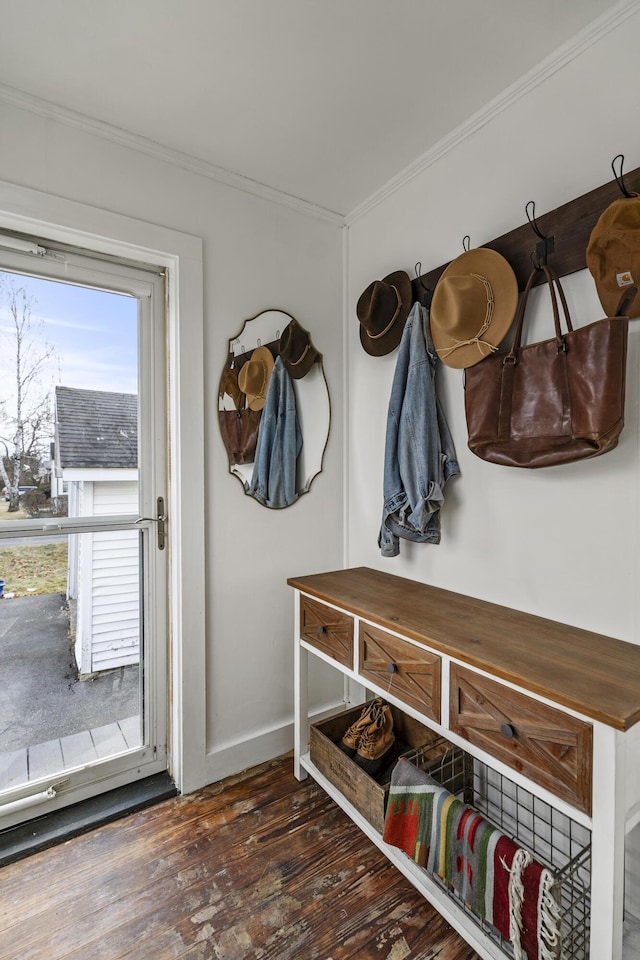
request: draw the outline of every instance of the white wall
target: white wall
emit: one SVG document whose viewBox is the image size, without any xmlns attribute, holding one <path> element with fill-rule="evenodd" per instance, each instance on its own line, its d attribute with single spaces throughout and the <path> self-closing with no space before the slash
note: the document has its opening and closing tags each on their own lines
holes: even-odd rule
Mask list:
<svg viewBox="0 0 640 960">
<path fill-rule="evenodd" d="M 203 745 L 194 730 L 194 761 L 184 780 L 191 788 L 291 747 L 293 600 L 285 578 L 342 565 L 342 238 L 339 226 L 217 182 L 71 124 L 0 101 L 0 180 L 204 238 L 204 394 L 197 402 L 204 405 L 206 504 L 204 516 L 190 519 L 185 528 L 205 528 L 204 596 L 192 598 L 205 606 L 206 636 L 183 636 L 185 671 L 204 660 L 206 728 Z M 217 422 L 217 389 L 229 338 L 239 330 L 243 320 L 267 308 L 282 308 L 311 330 L 315 344 L 323 353 L 334 416 L 322 475 L 315 480 L 310 494 L 284 511 L 267 511 L 245 496 L 238 481 L 229 474 Z M 183 410 L 183 430 L 188 431 L 190 414 L 197 422 L 203 409 Z M 319 704 L 334 692 L 322 681 L 315 688 Z M 197 470 L 199 450 L 192 460 Z M 188 472 L 187 456 L 181 466 Z"/>
<path fill-rule="evenodd" d="M 462 254 L 462 239 L 467 233 L 476 247 L 526 222 L 525 204 L 534 199 L 538 216 L 612 179 L 610 163 L 617 152 L 625 153 L 627 171 L 640 165 L 640 128 L 637 119 L 639 13 L 635 15 L 493 115 L 424 164 L 419 174 L 354 216 L 349 228 L 349 271 L 348 566 L 365 565 L 639 643 L 640 593 L 638 589 L 639 499 L 638 384 L 640 319 L 630 326 L 626 421 L 619 448 L 603 457 L 573 465 L 530 471 L 483 463 L 468 451 L 461 371 L 439 366 L 439 388 L 457 449 L 462 474 L 446 486 L 441 545 L 402 544 L 399 558 L 383 559 L 376 545 L 382 510 L 382 473 L 386 412 L 396 353 L 381 359 L 370 358 L 360 347 L 355 307 L 359 295 L 370 282 L 400 268 L 413 275 L 417 260 L 426 272 Z M 590 274 L 584 270 L 563 282 L 576 326 L 603 316 Z M 542 326 L 538 315 L 531 331 L 536 340 L 550 335 L 548 314 Z"/>
</svg>

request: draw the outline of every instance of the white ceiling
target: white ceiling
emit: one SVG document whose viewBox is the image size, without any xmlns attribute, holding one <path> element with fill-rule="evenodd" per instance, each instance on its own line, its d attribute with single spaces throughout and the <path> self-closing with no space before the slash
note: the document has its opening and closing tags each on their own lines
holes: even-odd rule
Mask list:
<svg viewBox="0 0 640 960">
<path fill-rule="evenodd" d="M 345 215 L 390 179 L 615 4 L 607 0 L 379 0 L 35 0 L 0 0 L 0 83 L 51 102 L 335 212 Z"/>
</svg>

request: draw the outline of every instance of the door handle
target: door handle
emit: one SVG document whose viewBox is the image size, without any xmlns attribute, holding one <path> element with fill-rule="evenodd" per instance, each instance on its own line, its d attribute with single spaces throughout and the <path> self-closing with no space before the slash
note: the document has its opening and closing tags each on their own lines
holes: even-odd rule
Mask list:
<svg viewBox="0 0 640 960">
<path fill-rule="evenodd" d="M 157 497 L 156 508 L 157 512 L 156 517 L 140 517 L 134 522 L 139 523 L 143 521 L 148 521 L 156 523 L 157 541 L 158 550 L 164 550 L 166 543 L 166 524 L 168 519 L 165 510 L 164 497 Z"/>
<path fill-rule="evenodd" d="M 165 511 L 164 497 L 157 497 L 157 545 L 159 550 L 164 550 L 166 542 L 166 527 L 167 517 Z"/>
</svg>

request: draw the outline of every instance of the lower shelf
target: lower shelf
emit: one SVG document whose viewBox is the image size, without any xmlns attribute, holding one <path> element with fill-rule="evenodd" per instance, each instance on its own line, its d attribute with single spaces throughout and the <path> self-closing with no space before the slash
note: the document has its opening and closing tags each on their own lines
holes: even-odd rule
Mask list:
<svg viewBox="0 0 640 960">
<path fill-rule="evenodd" d="M 588 830 L 532 795 L 521 787 L 476 760 L 473 764 L 473 775 L 468 780 L 466 788 L 470 795 L 465 797 L 481 814 L 532 852 L 535 857 L 553 870 L 557 877 L 562 918 L 562 947 L 559 960 L 589 960 L 590 880 L 590 834 Z M 380 834 L 314 765 L 308 754 L 301 758 L 301 764 L 388 858 L 476 950 L 485 960 L 503 960 L 514 955 L 511 944 L 469 910 L 458 896 L 440 880 L 416 865 L 405 853 L 385 843 Z"/>
<path fill-rule="evenodd" d="M 505 952 L 496 952 L 496 945 L 478 927 L 469 915 L 461 913 L 440 886 L 436 883 L 403 852 L 384 843 L 381 836 L 358 811 L 331 783 L 312 763 L 307 753 L 300 758 L 300 766 L 310 774 L 320 787 L 322 787 L 353 821 L 356 825 L 384 854 L 396 867 L 423 895 L 484 960 L 503 960 Z"/>
</svg>

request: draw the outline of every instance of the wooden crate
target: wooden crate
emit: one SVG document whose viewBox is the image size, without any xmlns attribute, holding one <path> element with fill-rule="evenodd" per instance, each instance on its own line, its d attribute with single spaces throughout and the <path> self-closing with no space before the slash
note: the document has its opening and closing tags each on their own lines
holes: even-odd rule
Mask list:
<svg viewBox="0 0 640 960">
<path fill-rule="evenodd" d="M 365 705 L 360 705 L 323 721 L 310 725 L 310 759 L 317 768 L 379 832 L 383 832 L 386 807 L 392 770 L 400 756 L 414 753 L 417 748 L 423 748 L 420 766 L 427 771 L 436 767 L 452 744 L 418 721 L 391 705 L 394 724 L 395 742 L 390 752 L 388 761 L 376 779 L 372 778 L 339 748 L 338 743 L 350 725 L 358 719 Z M 460 766 L 460 786 L 462 781 L 462 770 Z"/>
</svg>

